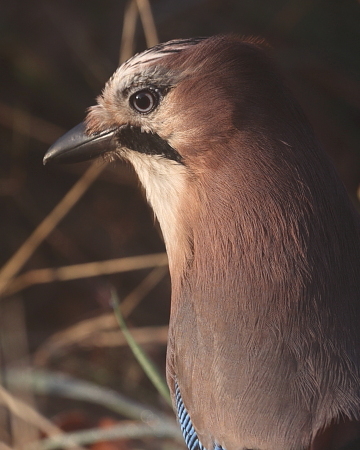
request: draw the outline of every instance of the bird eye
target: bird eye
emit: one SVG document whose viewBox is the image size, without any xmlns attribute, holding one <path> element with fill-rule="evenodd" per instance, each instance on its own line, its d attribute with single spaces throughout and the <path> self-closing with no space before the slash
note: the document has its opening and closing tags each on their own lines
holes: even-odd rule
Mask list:
<svg viewBox="0 0 360 450">
<path fill-rule="evenodd" d="M 130 103 L 133 108 L 137 111 L 143 114 L 150 113 L 158 104 L 159 100 L 159 96 L 157 92 L 152 90 L 144 90 L 134 93 L 130 98 Z"/>
</svg>

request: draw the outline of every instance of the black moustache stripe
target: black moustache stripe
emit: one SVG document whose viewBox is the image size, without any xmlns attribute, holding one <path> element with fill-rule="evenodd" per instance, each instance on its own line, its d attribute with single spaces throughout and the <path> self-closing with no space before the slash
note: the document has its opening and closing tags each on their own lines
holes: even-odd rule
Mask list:
<svg viewBox="0 0 360 450">
<path fill-rule="evenodd" d="M 155 133 L 142 132 L 139 127 L 125 127 L 119 129 L 116 133 L 116 138 L 120 146 L 145 154 L 152 155 L 158 155 L 177 162 L 183 165 L 183 159 L 179 153 L 174 148 L 170 146 L 168 142 Z"/>
</svg>

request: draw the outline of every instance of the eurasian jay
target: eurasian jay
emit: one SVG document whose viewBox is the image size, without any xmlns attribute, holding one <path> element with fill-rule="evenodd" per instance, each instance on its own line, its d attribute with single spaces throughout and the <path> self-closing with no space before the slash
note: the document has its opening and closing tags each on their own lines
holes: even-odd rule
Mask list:
<svg viewBox="0 0 360 450">
<path fill-rule="evenodd" d="M 360 449 L 360 234 L 359 219 L 330 162 L 319 146 L 305 117 L 283 83 L 260 40 L 218 36 L 209 38 L 173 40 L 136 55 L 120 66 L 107 83 L 95 106 L 90 108 L 86 120 L 57 141 L 46 154 L 44 162 L 76 162 L 103 156 L 108 160 L 125 159 L 133 165 L 161 226 L 168 255 L 172 286 L 172 297 L 167 358 L 167 380 L 188 450 L 220 449 L 231 450 L 319 450 Z"/>
</svg>

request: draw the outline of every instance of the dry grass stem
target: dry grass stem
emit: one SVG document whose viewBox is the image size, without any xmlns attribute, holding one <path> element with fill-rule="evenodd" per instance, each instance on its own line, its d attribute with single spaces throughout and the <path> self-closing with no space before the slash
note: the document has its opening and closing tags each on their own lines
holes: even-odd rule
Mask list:
<svg viewBox="0 0 360 450">
<path fill-rule="evenodd" d="M 10 106 L 0 101 L 0 124 L 5 127 L 10 129 L 14 129 L 14 122 L 16 117 L 20 117 L 24 120 L 16 120 L 16 131 L 22 134 L 37 140 L 48 145 L 54 142 L 65 131 L 60 127 L 55 125 L 43 119 L 36 117 L 21 109 Z M 23 126 L 22 124 L 27 124 Z"/>
<path fill-rule="evenodd" d="M 63 351 L 67 348 L 74 345 L 97 347 L 105 347 L 126 346 L 127 342 L 117 324 L 113 313 L 103 315 L 94 319 L 87 320 L 73 326 L 62 332 L 56 333 L 43 344 L 37 351 L 34 356 L 33 362 L 35 366 L 44 366 L 53 355 Z M 161 326 L 157 327 L 152 327 L 132 328 L 131 332 L 135 340 L 140 344 L 159 344 L 166 345 L 168 334 L 168 326 Z"/>
<path fill-rule="evenodd" d="M 42 222 L 14 255 L 10 259 L 5 265 L 0 272 L 0 295 L 3 293 L 8 283 L 18 272 L 40 244 L 50 233 L 84 193 L 90 185 L 104 169 L 106 165 L 101 165 L 94 163 L 86 172 L 54 209 Z M 121 55 L 122 60 L 130 56 L 125 52 L 133 52 L 133 45 L 137 13 L 137 8 L 139 9 L 148 45 L 153 45 L 158 42 L 157 34 L 148 0 L 137 0 L 130 2 L 125 13 Z M 0 117 L 7 117 L 8 110 L 4 104 L 1 112 L 0 108 Z M 57 136 L 59 130 L 53 128 L 52 130 Z M 28 133 L 31 127 L 26 127 L 26 132 Z M 46 123 L 39 122 L 39 127 Z"/>
<path fill-rule="evenodd" d="M 137 19 L 139 13 L 146 40 L 147 46 L 151 47 L 159 43 L 157 32 L 154 20 L 149 1 L 147 0 L 130 0 L 127 5 L 125 10 L 120 54 L 119 60 L 120 64 L 130 58 L 134 53 L 134 46 L 136 27 Z"/>
<path fill-rule="evenodd" d="M 45 219 L 41 223 L 19 249 L 15 253 L 0 271 L 0 295 L 4 292 L 9 282 L 19 271 L 37 248 L 51 232 L 81 197 L 92 183 L 104 169 L 106 165 L 94 163 L 88 169 Z"/>
<path fill-rule="evenodd" d="M 34 270 L 27 272 L 13 280 L 9 284 L 2 292 L 6 295 L 10 295 L 35 284 L 39 284 L 48 283 L 56 281 L 64 281 L 97 276 L 143 269 L 158 266 L 167 266 L 167 258 L 166 253 L 155 254 L 121 258 L 97 262 L 87 263 L 62 267 L 54 269 L 49 268 Z"/>
<path fill-rule="evenodd" d="M 45 365 L 51 356 L 69 346 L 74 345 L 113 346 L 119 346 L 128 344 L 119 328 L 114 313 L 109 314 L 104 314 L 99 317 L 85 320 L 63 331 L 57 333 L 50 337 L 37 351 L 34 356 L 34 364 L 40 366 Z M 121 304 L 121 310 L 124 317 L 128 317 L 130 314 L 140 302 L 161 280 L 168 271 L 167 267 L 163 266 L 159 266 L 154 268 L 134 290 L 127 296 Z M 139 344 L 152 343 L 166 343 L 168 327 L 152 327 L 132 329 L 133 336 Z M 166 261 L 166 256 L 164 253 L 164 258 Z"/>
<path fill-rule="evenodd" d="M 121 64 L 132 56 L 134 52 L 134 39 L 138 14 L 138 9 L 135 1 L 130 0 L 126 6 L 124 15 L 122 35 L 120 50 L 119 63 Z"/>
<path fill-rule="evenodd" d="M 4 302 L 0 305 L 0 345 L 2 353 L 2 366 L 4 373 L 7 367 L 16 366 L 20 370 L 26 368 L 29 363 L 29 348 L 25 317 L 25 312 L 23 302 L 21 296 L 13 296 L 10 301 Z M 8 418 L 11 431 L 12 441 L 12 445 L 17 448 L 27 444 L 39 438 L 38 428 L 23 420 L 9 410 L 8 413 Z M 24 392 L 8 387 L 9 394 L 28 405 L 32 408 L 36 409 L 35 397 L 31 391 Z"/>
<path fill-rule="evenodd" d="M 152 361 L 141 346 L 138 344 L 129 330 L 123 317 L 121 311 L 118 297 L 115 289 L 112 289 L 111 294 L 111 300 L 116 318 L 121 329 L 126 339 L 133 354 L 146 374 L 160 394 L 167 403 L 172 407 L 172 401 L 169 389 L 164 378 L 163 377 L 158 368 Z"/>
<path fill-rule="evenodd" d="M 70 327 L 63 331 L 53 334 L 36 352 L 33 359 L 34 366 L 42 366 L 46 364 L 49 358 L 54 354 L 69 346 L 80 343 L 85 340 L 101 331 L 118 328 L 116 319 L 113 312 L 82 321 Z"/>
<path fill-rule="evenodd" d="M 41 431 L 47 435 L 51 436 L 56 435 L 63 432 L 60 429 L 28 405 L 20 400 L 17 399 L 8 392 L 4 387 L 0 386 L 0 402 L 8 408 L 10 412 L 25 421 L 37 427 Z"/>
<path fill-rule="evenodd" d="M 7 390 L 0 385 L 0 403 L 7 407 L 11 413 L 21 419 L 25 422 L 32 425 L 46 435 L 54 437 L 64 435 L 63 431 L 31 407 L 25 403 L 11 395 Z M 75 450 L 85 450 L 79 446 L 69 437 L 68 439 L 69 447 L 71 447 Z"/>
<path fill-rule="evenodd" d="M 73 236 L 69 235 L 59 228 L 55 228 L 47 238 L 46 241 L 49 246 L 51 246 L 56 253 L 66 260 L 70 260 L 81 261 L 86 259 L 81 247 L 77 241 Z M 16 205 L 20 212 L 34 227 L 40 223 L 44 216 L 41 206 L 31 194 L 23 185 L 21 188 L 13 192 L 12 197 Z"/>
<path fill-rule="evenodd" d="M 93 89 L 98 89 L 99 85 L 102 85 L 109 75 L 107 68 L 112 66 L 97 49 L 83 20 L 79 19 L 76 14 L 70 13 L 70 11 L 63 2 L 50 2 L 44 1 L 40 4 L 46 14 L 46 18 L 52 23 L 67 44 L 68 49 L 73 55 L 74 61 L 82 72 L 83 78 Z M 76 33 L 72 32 L 76 28 Z"/>
<path fill-rule="evenodd" d="M 129 421 L 125 421 L 118 425 L 104 429 L 92 429 L 84 431 L 76 432 L 39 441 L 25 448 L 25 450 L 50 450 L 60 448 L 68 448 L 75 442 L 81 445 L 87 445 L 95 442 L 122 439 L 135 439 L 147 437 L 168 438 L 173 438 L 181 443 L 182 437 L 180 431 L 176 423 L 172 423 L 155 420 L 151 421 L 147 424 Z"/>
<path fill-rule="evenodd" d="M 175 419 L 170 419 L 163 413 L 155 409 L 132 400 L 114 390 L 100 386 L 94 383 L 79 379 L 60 373 L 43 370 L 24 370 L 20 371 L 15 369 L 7 371 L 7 382 L 12 388 L 31 390 L 38 394 L 61 397 L 90 403 L 100 405 L 115 413 L 130 419 L 146 421 L 145 419 L 149 417 L 153 420 L 174 423 Z"/>
<path fill-rule="evenodd" d="M 138 305 L 147 294 L 160 282 L 168 272 L 168 266 L 163 265 L 154 268 L 138 285 L 121 303 L 121 312 L 126 319 Z M 164 253 L 164 259 L 168 260 Z"/>
<path fill-rule="evenodd" d="M 159 42 L 158 36 L 150 4 L 149 0 L 136 0 L 136 2 L 139 12 L 147 44 L 148 48 L 158 44 Z"/>
<path fill-rule="evenodd" d="M 158 344 L 166 345 L 168 337 L 168 326 L 160 326 L 156 327 L 131 328 L 131 334 L 139 345 Z M 81 342 L 82 345 L 94 347 L 111 347 L 128 345 L 126 339 L 125 339 L 121 330 L 112 330 L 114 331 L 101 332 L 88 338 Z"/>
<path fill-rule="evenodd" d="M 65 447 L 79 448 L 76 444 L 96 442 L 102 440 L 148 436 L 182 438 L 174 421 L 114 393 L 82 382 L 66 378 L 62 385 L 62 379 L 55 376 L 46 377 L 39 373 L 37 378 L 29 378 L 27 382 L 31 392 L 48 388 L 48 393 L 57 392 L 63 387 L 63 395 L 101 403 L 113 410 L 145 422 L 141 423 L 126 422 L 110 429 L 90 430 L 65 435 L 61 430 L 23 401 L 18 399 L 0 385 L 0 402 L 14 416 L 51 437 L 32 444 L 25 448 L 34 449 Z M 0 294 L 10 295 L 34 284 L 75 279 L 153 267 L 156 267 L 127 298 L 124 304 L 124 314 L 128 315 L 148 292 L 167 274 L 167 254 L 150 255 L 62 267 L 55 269 L 32 270 L 15 278 L 24 265 L 40 245 L 81 197 L 106 166 L 98 164 L 93 164 L 8 261 L 0 271 Z M 61 128 L 18 109 L 0 103 L 0 124 L 13 129 L 16 120 L 16 131 L 22 135 L 36 139 L 46 144 L 50 144 L 64 132 Z M 148 0 L 132 0 L 126 9 L 121 50 L 121 62 L 133 55 L 137 17 L 139 12 L 148 47 L 158 43 L 157 33 Z M 98 328 L 112 330 L 104 334 L 102 339 L 103 345 L 125 345 L 125 340 L 120 331 L 113 329 L 117 327 L 115 317 L 111 314 L 79 324 L 66 332 L 55 335 L 48 345 L 52 350 L 93 336 L 95 327 L 99 337 Z M 133 334 L 140 343 L 159 341 L 166 342 L 167 334 L 167 327 L 136 329 Z M 104 75 L 97 60 L 95 67 L 90 64 L 86 65 L 92 72 L 93 78 L 103 79 Z M 88 55 L 84 48 L 77 46 L 75 51 Z M 6 444 L 0 442 L 0 450 L 10 450 Z M 56 22 L 59 27 L 66 16 L 62 15 Z M 10 376 L 15 384 L 11 385 L 16 390 L 15 376 Z M 37 380 L 37 388 L 30 380 Z M 41 352 L 36 356 L 41 360 Z"/>
</svg>

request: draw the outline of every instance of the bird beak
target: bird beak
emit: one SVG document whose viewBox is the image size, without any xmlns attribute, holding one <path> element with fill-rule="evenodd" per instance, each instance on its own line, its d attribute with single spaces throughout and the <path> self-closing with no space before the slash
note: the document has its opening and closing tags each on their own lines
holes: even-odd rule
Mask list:
<svg viewBox="0 0 360 450">
<path fill-rule="evenodd" d="M 86 134 L 86 125 L 82 122 L 57 140 L 49 149 L 45 155 L 43 161 L 44 165 L 49 162 L 60 163 L 72 163 L 85 161 L 96 158 L 102 154 L 116 149 L 115 131 L 114 129 L 106 130 L 102 132 L 90 135 Z"/>
</svg>

